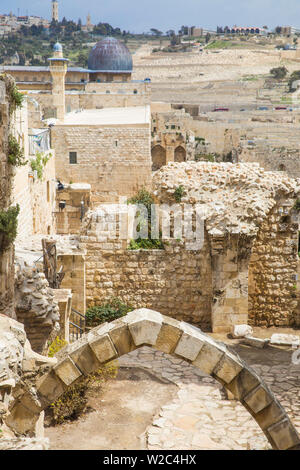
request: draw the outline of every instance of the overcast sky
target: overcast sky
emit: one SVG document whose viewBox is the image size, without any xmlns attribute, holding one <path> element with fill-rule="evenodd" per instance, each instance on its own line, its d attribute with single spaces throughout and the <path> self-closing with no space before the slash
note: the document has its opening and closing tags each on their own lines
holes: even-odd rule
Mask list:
<svg viewBox="0 0 300 470">
<path fill-rule="evenodd" d="M 68 19 L 77 20 L 81 18 L 85 24 L 86 14 L 91 13 L 93 23 L 107 22 L 116 27 L 134 32 L 146 32 L 155 27 L 165 32 L 169 29 L 177 30 L 183 25 L 192 25 L 215 29 L 217 25 L 224 26 L 231 26 L 235 24 L 242 26 L 261 26 L 266 25 L 272 28 L 278 25 L 291 25 L 300 28 L 300 0 L 107 0 L 59 0 L 59 10 L 60 20 L 64 16 Z M 51 13 L 51 0 L 0 0 L 0 13 L 7 13 L 11 11 L 16 14 L 24 15 L 28 14 L 42 16 L 50 19 Z"/>
</svg>

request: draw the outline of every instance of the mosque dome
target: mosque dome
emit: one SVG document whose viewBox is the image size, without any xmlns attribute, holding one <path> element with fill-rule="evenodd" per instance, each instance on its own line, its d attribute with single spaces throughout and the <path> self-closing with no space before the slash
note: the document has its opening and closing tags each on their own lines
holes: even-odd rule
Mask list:
<svg viewBox="0 0 300 470">
<path fill-rule="evenodd" d="M 62 52 L 62 45 L 58 42 L 57 41 L 53 47 L 53 50 L 56 52 Z"/>
<path fill-rule="evenodd" d="M 118 40 L 112 37 L 107 37 L 101 41 L 96 44 L 91 51 L 89 56 L 88 63 L 88 67 L 90 71 L 108 72 L 113 71 L 128 72 L 132 72 L 132 57 L 128 49 L 125 44 Z"/>
</svg>

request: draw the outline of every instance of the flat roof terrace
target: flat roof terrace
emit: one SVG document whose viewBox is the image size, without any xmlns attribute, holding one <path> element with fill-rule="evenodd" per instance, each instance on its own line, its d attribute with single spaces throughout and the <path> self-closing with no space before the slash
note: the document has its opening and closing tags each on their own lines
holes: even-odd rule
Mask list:
<svg viewBox="0 0 300 470">
<path fill-rule="evenodd" d="M 139 124 L 141 125 L 146 124 L 150 125 L 150 105 L 144 106 L 115 108 L 106 108 L 99 110 L 95 109 L 71 112 L 66 114 L 65 117 L 64 122 L 59 122 L 58 125 L 65 126 L 81 126 L 124 125 Z"/>
</svg>

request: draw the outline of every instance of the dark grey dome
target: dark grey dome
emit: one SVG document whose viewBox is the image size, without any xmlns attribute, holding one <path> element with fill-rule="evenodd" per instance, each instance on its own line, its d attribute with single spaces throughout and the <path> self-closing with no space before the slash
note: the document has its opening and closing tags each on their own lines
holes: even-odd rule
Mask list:
<svg viewBox="0 0 300 470">
<path fill-rule="evenodd" d="M 125 44 L 116 39 L 112 37 L 107 37 L 101 41 L 96 44 L 91 51 L 89 57 L 88 62 L 88 66 L 89 70 L 96 71 L 105 71 L 103 72 L 117 71 L 132 72 L 132 58 L 130 53 L 128 49 Z"/>
</svg>

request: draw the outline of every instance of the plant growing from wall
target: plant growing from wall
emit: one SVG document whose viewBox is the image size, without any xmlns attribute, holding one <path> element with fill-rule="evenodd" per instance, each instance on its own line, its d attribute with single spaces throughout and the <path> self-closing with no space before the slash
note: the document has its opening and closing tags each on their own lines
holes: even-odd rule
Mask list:
<svg viewBox="0 0 300 470">
<path fill-rule="evenodd" d="M 9 247 L 14 241 L 17 235 L 18 215 L 20 210 L 19 205 L 14 206 L 16 207 L 11 207 L 7 210 L 1 210 L 0 213 L 0 252 L 2 252 L 9 248 Z"/>
<path fill-rule="evenodd" d="M 48 351 L 48 357 L 53 357 L 63 348 L 69 343 L 63 339 L 61 339 L 58 335 L 52 342 L 49 346 Z"/>
<path fill-rule="evenodd" d="M 133 197 L 128 200 L 128 204 L 138 204 L 143 205 L 147 208 L 148 218 L 144 223 L 148 223 L 148 233 L 151 234 L 151 207 L 154 202 L 153 196 L 144 188 L 139 191 L 137 195 Z M 131 240 L 128 247 L 129 250 L 148 249 L 146 250 L 157 249 L 164 249 L 164 245 L 160 238 L 158 239 L 152 239 L 150 234 L 150 237 L 146 239 L 143 239 L 140 237 L 135 240 Z M 139 226 L 136 228 L 139 230 Z M 137 212 L 137 216 L 139 215 Z"/>
<path fill-rule="evenodd" d="M 40 152 L 37 152 L 35 158 L 31 160 L 30 164 L 32 170 L 37 172 L 37 175 L 38 179 L 42 180 L 44 172 L 44 169 L 46 165 L 52 156 L 52 154 L 44 154 Z"/>
<path fill-rule="evenodd" d="M 297 211 L 298 213 L 300 210 L 300 198 L 298 198 L 295 203 L 293 209 Z"/>
<path fill-rule="evenodd" d="M 109 322 L 126 315 L 129 312 L 133 310 L 132 306 L 123 302 L 122 300 L 116 297 L 111 297 L 113 298 L 108 299 L 105 303 L 88 308 L 86 312 L 86 326 L 96 326 L 100 324 L 105 322 Z"/>
<path fill-rule="evenodd" d="M 6 85 L 6 88 L 9 99 L 10 107 L 10 114 L 12 114 L 17 108 L 21 108 L 23 103 L 24 95 L 20 93 L 17 87 L 13 78 L 5 73 L 1 74 L 0 75 L 0 80 L 4 81 Z"/>
<path fill-rule="evenodd" d="M 181 185 L 180 185 L 175 189 L 174 194 L 174 198 L 177 203 L 181 202 L 182 198 L 185 193 L 185 190 L 183 186 Z"/>
<path fill-rule="evenodd" d="M 13 135 L 9 135 L 8 142 L 8 162 L 12 165 L 17 167 L 26 165 L 28 163 L 27 162 L 24 158 L 24 152 L 21 148 L 17 140 Z"/>
</svg>

